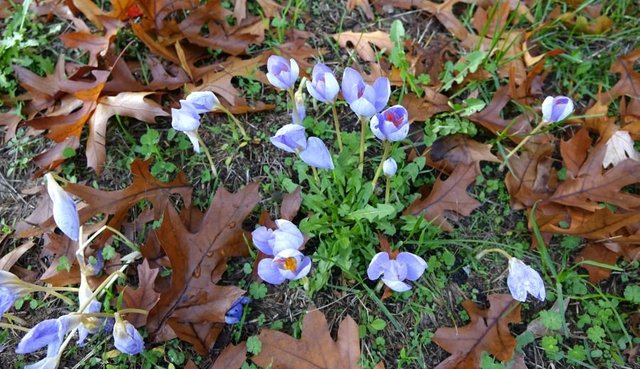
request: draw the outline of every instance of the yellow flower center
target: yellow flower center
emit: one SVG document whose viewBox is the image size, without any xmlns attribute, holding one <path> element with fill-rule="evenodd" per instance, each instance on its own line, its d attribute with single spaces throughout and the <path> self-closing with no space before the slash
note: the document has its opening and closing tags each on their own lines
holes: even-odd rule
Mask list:
<svg viewBox="0 0 640 369">
<path fill-rule="evenodd" d="M 294 257 L 290 257 L 285 259 L 283 264 L 284 268 L 290 271 L 295 271 L 297 266 L 297 262 L 295 258 Z"/>
</svg>

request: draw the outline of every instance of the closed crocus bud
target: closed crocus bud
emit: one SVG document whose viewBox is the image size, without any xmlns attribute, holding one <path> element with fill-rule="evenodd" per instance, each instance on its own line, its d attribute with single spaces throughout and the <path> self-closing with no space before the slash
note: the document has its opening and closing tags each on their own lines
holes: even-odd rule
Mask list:
<svg viewBox="0 0 640 369">
<path fill-rule="evenodd" d="M 187 96 L 185 100 L 180 101 L 183 105 L 185 101 L 186 102 L 190 103 L 195 110 L 199 114 L 206 113 L 212 111 L 217 110 L 221 107 L 220 102 L 213 92 L 209 91 L 194 91 Z"/>
<path fill-rule="evenodd" d="M 306 112 L 304 104 L 305 100 L 304 92 L 298 90 L 295 94 L 295 104 L 294 109 L 291 114 L 292 114 L 292 121 L 296 124 L 301 124 L 306 116 Z"/>
<path fill-rule="evenodd" d="M 307 141 L 305 133 L 305 129 L 303 126 L 295 124 L 287 124 L 279 129 L 274 136 L 270 138 L 271 142 L 277 147 L 291 153 L 297 153 L 306 148 L 307 144 Z"/>
<path fill-rule="evenodd" d="M 78 241 L 80 224 L 79 218 L 75 202 L 73 200 L 70 195 L 61 188 L 50 173 L 45 174 L 48 194 L 52 201 L 53 205 L 53 218 L 58 228 L 73 241 Z"/>
<path fill-rule="evenodd" d="M 299 73 L 299 68 L 295 60 L 291 58 L 289 62 L 285 58 L 275 55 L 268 57 L 267 66 L 268 73 L 266 74 L 268 79 L 271 84 L 278 88 L 285 90 L 290 88 L 294 85 Z"/>
<path fill-rule="evenodd" d="M 388 79 L 384 77 L 377 78 L 372 86 L 365 83 L 361 75 L 354 69 L 347 67 L 343 73 L 342 84 L 342 93 L 345 100 L 350 106 L 353 112 L 360 116 L 367 117 L 371 117 L 382 110 L 386 105 L 390 96 L 390 84 Z"/>
<path fill-rule="evenodd" d="M 245 296 L 242 296 L 235 301 L 228 310 L 225 315 L 225 324 L 235 324 L 239 322 L 242 316 L 243 312 L 243 305 L 250 303 L 251 299 Z"/>
<path fill-rule="evenodd" d="M 389 158 L 383 162 L 383 172 L 385 176 L 390 177 L 394 176 L 397 170 L 397 165 L 396 161 L 392 158 Z"/>
<path fill-rule="evenodd" d="M 334 74 L 326 65 L 319 63 L 314 66 L 312 73 L 312 81 L 307 82 L 306 85 L 309 94 L 319 101 L 326 103 L 333 103 L 340 89 L 340 87 Z"/>
<path fill-rule="evenodd" d="M 200 146 L 197 131 L 200 125 L 200 116 L 196 107 L 188 101 L 184 100 L 183 101 L 180 109 L 171 108 L 172 122 L 172 127 L 176 130 L 186 134 L 194 147 L 194 151 L 198 153 L 200 152 Z"/>
<path fill-rule="evenodd" d="M 309 257 L 303 255 L 300 251 L 293 249 L 284 249 L 272 258 L 266 258 L 261 260 L 258 265 L 258 274 L 265 282 L 272 284 L 280 284 L 287 280 L 296 280 L 304 277 L 309 273 L 311 266 L 311 261 Z"/>
<path fill-rule="evenodd" d="M 522 302 L 526 301 L 527 293 L 541 301 L 545 301 L 546 294 L 544 282 L 539 273 L 520 260 L 512 256 L 509 260 L 509 273 L 507 279 L 507 284 L 511 294 L 514 299 Z"/>
<path fill-rule="evenodd" d="M 553 123 L 561 121 L 565 119 L 573 113 L 574 107 L 573 101 L 569 98 L 564 96 L 558 96 L 554 97 L 548 96 L 543 102 L 542 106 L 543 120 L 548 123 Z"/>
<path fill-rule="evenodd" d="M 299 157 L 307 164 L 314 167 L 322 169 L 334 169 L 334 166 L 331 155 L 327 147 L 321 139 L 317 137 L 310 137 L 307 142 L 307 145 L 305 149 L 299 152 Z"/>
<path fill-rule="evenodd" d="M 122 319 L 118 313 L 115 313 L 115 321 L 113 329 L 114 346 L 121 352 L 130 355 L 135 355 L 141 353 L 144 349 L 144 342 L 141 336 L 134 326 L 127 321 Z"/>
<path fill-rule="evenodd" d="M 289 221 L 284 219 L 279 219 L 275 221 L 277 228 L 275 231 L 262 226 L 252 232 L 252 239 L 257 248 L 266 255 L 272 256 L 285 249 L 289 248 L 297 250 L 301 247 L 304 241 L 304 237 L 296 225 Z"/>
<path fill-rule="evenodd" d="M 403 139 L 408 135 L 409 129 L 408 112 L 402 105 L 395 105 L 372 117 L 370 123 L 370 127 L 375 136 L 382 141 L 399 141 Z"/>
<path fill-rule="evenodd" d="M 385 285 L 396 292 L 402 292 L 410 290 L 412 286 L 402 281 L 406 280 L 415 281 L 419 279 L 427 268 L 426 262 L 420 257 L 414 254 L 407 252 L 402 252 L 398 254 L 394 260 L 391 260 L 387 252 L 380 252 L 373 257 L 367 270 L 368 277 L 372 280 L 376 280 L 382 276 L 382 280 Z"/>
</svg>

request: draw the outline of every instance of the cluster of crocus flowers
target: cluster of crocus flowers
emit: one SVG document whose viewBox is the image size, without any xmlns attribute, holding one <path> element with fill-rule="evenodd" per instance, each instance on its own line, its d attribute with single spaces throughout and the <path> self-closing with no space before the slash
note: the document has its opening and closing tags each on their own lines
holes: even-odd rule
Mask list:
<svg viewBox="0 0 640 369">
<path fill-rule="evenodd" d="M 297 154 L 304 162 L 313 168 L 328 169 L 334 169 L 333 161 L 330 153 L 326 145 L 320 138 L 314 137 L 306 138 L 305 129 L 301 124 L 305 116 L 304 99 L 302 88 L 305 84 L 304 78 L 298 91 L 294 93 L 294 87 L 297 80 L 299 71 L 297 63 L 294 59 L 287 60 L 281 56 L 273 55 L 268 59 L 267 66 L 268 71 L 267 76 L 268 80 L 276 87 L 288 91 L 290 95 L 293 105 L 292 114 L 293 123 L 282 126 L 270 140 L 275 146 L 288 152 Z M 317 94 L 318 90 L 314 90 L 313 94 Z"/>
<path fill-rule="evenodd" d="M 252 239 L 255 246 L 264 254 L 271 257 L 262 259 L 258 265 L 258 275 L 265 281 L 271 284 L 280 284 L 287 280 L 297 280 L 303 278 L 309 273 L 311 266 L 311 261 L 309 257 L 303 255 L 299 250 L 304 242 L 304 237 L 298 228 L 290 221 L 284 219 L 276 220 L 277 229 L 273 230 L 263 226 L 258 228 L 252 232 Z"/>
<path fill-rule="evenodd" d="M 388 252 L 384 251 L 375 255 L 371 261 L 367 270 L 368 279 L 375 280 L 381 278 L 382 282 L 393 291 L 400 292 L 408 291 L 412 287 L 404 280 L 414 281 L 418 280 L 427 268 L 427 264 L 424 259 L 414 254 L 407 252 L 399 252 L 396 257 L 392 259 Z"/>
</svg>

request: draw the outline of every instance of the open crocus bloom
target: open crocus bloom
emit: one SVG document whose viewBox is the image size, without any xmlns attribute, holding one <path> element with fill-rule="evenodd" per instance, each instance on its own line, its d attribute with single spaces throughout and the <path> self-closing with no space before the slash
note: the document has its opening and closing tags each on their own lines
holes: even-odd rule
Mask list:
<svg viewBox="0 0 640 369">
<path fill-rule="evenodd" d="M 70 195 L 61 188 L 50 173 L 45 174 L 48 195 L 52 199 L 53 217 L 56 224 L 65 235 L 74 241 L 78 241 L 79 233 L 80 223 L 76 205 Z"/>
<path fill-rule="evenodd" d="M 507 284 L 511 294 L 514 299 L 522 302 L 526 301 L 527 293 L 541 301 L 545 301 L 546 294 L 544 282 L 538 272 L 533 269 L 520 260 L 514 257 L 509 259 L 509 273 L 507 279 Z"/>
<path fill-rule="evenodd" d="M 408 112 L 402 105 L 395 105 L 372 117 L 370 123 L 370 127 L 375 136 L 382 141 L 388 140 L 393 142 L 402 140 L 407 136 L 409 129 Z"/>
<path fill-rule="evenodd" d="M 192 144 L 195 152 L 199 153 L 200 149 L 198 135 L 197 131 L 200 125 L 200 116 L 196 107 L 191 103 L 185 100 L 182 100 L 180 109 L 171 108 L 172 120 L 172 127 L 176 130 L 185 133 L 188 137 Z"/>
<path fill-rule="evenodd" d="M 194 91 L 187 96 L 185 100 L 180 100 L 181 104 L 188 102 L 195 110 L 199 114 L 205 113 L 219 109 L 220 105 L 220 102 L 213 92 L 209 91 Z"/>
<path fill-rule="evenodd" d="M 376 280 L 382 276 L 382 280 L 386 286 L 395 291 L 402 292 L 410 290 L 412 286 L 402 281 L 407 280 L 415 281 L 421 277 L 427 267 L 426 262 L 420 257 L 414 254 L 407 252 L 402 252 L 398 254 L 395 260 L 391 260 L 387 252 L 380 252 L 374 256 L 367 270 L 368 277 L 372 280 Z"/>
<path fill-rule="evenodd" d="M 305 256 L 298 250 L 289 248 L 281 251 L 272 258 L 266 258 L 260 261 L 258 265 L 258 275 L 265 281 L 271 284 L 280 284 L 287 280 L 296 280 L 304 277 L 309 273 L 311 266 L 311 261 L 309 257 Z"/>
<path fill-rule="evenodd" d="M 334 169 L 334 165 L 329 151 L 323 141 L 316 137 L 306 138 L 304 126 L 295 124 L 287 124 L 279 129 L 276 133 L 270 140 L 275 146 L 288 152 L 298 154 L 301 159 L 306 163 L 311 166 L 322 169 Z"/>
<path fill-rule="evenodd" d="M 144 342 L 141 336 L 134 326 L 127 321 L 122 319 L 118 313 L 115 313 L 115 318 L 116 320 L 113 329 L 114 346 L 121 352 L 130 355 L 136 355 L 144 350 Z"/>
<path fill-rule="evenodd" d="M 257 248 L 266 255 L 272 256 L 287 248 L 298 250 L 302 245 L 304 241 L 304 237 L 296 225 L 286 219 L 279 219 L 275 221 L 278 228 L 275 230 L 268 229 L 267 227 L 261 226 L 252 232 L 252 239 Z"/>
<path fill-rule="evenodd" d="M 307 82 L 306 85 L 309 94 L 319 101 L 326 103 L 333 103 L 340 89 L 340 87 L 334 74 L 326 65 L 319 63 L 314 66 L 312 73 L 312 81 Z"/>
<path fill-rule="evenodd" d="M 285 90 L 290 88 L 294 85 L 299 73 L 299 68 L 295 60 L 291 58 L 288 62 L 284 57 L 273 55 L 268 58 L 267 67 L 268 72 L 266 75 L 270 83 L 276 87 Z"/>
<path fill-rule="evenodd" d="M 357 115 L 365 117 L 371 117 L 385 107 L 390 97 L 390 84 L 388 79 L 384 77 L 380 77 L 375 80 L 373 86 L 366 84 L 360 74 L 354 69 L 347 67 L 343 73 L 342 84 L 342 93 L 345 100 L 349 103 L 350 107 Z"/>
<path fill-rule="evenodd" d="M 572 113 L 574 109 L 574 105 L 572 100 L 565 96 L 557 96 L 555 97 L 547 96 L 543 102 L 542 106 L 543 120 L 549 123 L 553 123 L 561 121 L 567 118 Z"/>
</svg>

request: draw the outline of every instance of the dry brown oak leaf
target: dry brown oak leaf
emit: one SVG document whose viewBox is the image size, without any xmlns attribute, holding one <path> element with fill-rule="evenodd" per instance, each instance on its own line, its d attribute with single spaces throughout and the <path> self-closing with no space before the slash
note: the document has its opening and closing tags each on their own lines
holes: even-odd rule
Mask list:
<svg viewBox="0 0 640 369">
<path fill-rule="evenodd" d="M 358 363 L 360 352 L 358 325 L 349 315 L 342 320 L 339 327 L 336 342 L 331 338 L 329 326 L 323 313 L 318 310 L 314 310 L 307 313 L 303 321 L 301 339 L 298 340 L 284 333 L 267 329 L 260 330 L 259 339 L 262 344 L 262 352 L 250 359 L 257 365 L 262 368 L 295 369 L 354 369 L 359 368 Z"/>
<path fill-rule="evenodd" d="M 468 313 L 471 320 L 469 324 L 463 327 L 457 327 L 451 328 L 447 327 L 439 328 L 435 333 L 433 341 L 452 355 L 438 365 L 435 369 L 463 369 L 480 368 L 480 360 L 482 352 L 489 352 L 497 359 L 501 361 L 511 360 L 516 344 L 516 340 L 509 330 L 508 323 L 517 323 L 521 322 L 520 305 L 507 294 L 497 294 L 488 296 L 490 307 L 486 309 L 480 309 L 470 300 L 465 300 L 462 305 Z"/>
<path fill-rule="evenodd" d="M 245 292 L 234 286 L 221 286 L 217 284 L 225 270 L 228 257 L 246 254 L 248 233 L 243 230 L 242 224 L 260 200 L 258 192 L 259 183 L 252 183 L 235 193 L 230 193 L 222 188 L 218 189 L 209 208 L 201 219 L 195 216 L 184 221 L 172 205 L 167 205 L 160 228 L 147 234 L 166 254 L 170 262 L 172 271 L 169 288 L 161 292 L 159 301 L 149 313 L 147 327 L 156 340 L 164 340 L 174 335 L 192 344 L 200 354 L 206 355 L 213 346 L 224 325 L 225 314 L 235 300 Z"/>
</svg>

